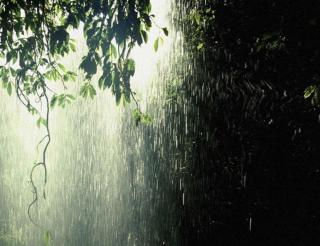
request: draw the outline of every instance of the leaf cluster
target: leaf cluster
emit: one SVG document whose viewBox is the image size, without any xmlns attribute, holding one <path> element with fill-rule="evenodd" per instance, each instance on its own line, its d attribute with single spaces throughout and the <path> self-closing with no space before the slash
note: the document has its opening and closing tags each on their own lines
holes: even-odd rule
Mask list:
<svg viewBox="0 0 320 246">
<path fill-rule="evenodd" d="M 151 124 L 153 119 L 152 118 L 150 115 L 143 113 L 140 109 L 137 109 L 133 110 L 132 114 L 135 121 L 136 126 L 140 125 L 138 124 L 141 123 L 142 123 L 146 125 Z"/>
<path fill-rule="evenodd" d="M 88 53 L 83 57 L 80 67 L 85 73 L 86 81 L 80 91 L 80 95 L 92 98 L 96 93 L 93 85 L 89 86 L 91 79 L 97 72 L 98 67 L 102 67 L 103 73 L 98 80 L 98 86 L 102 89 L 111 88 L 118 104 L 122 98 L 129 103 L 131 94 L 130 79 L 135 73 L 135 63 L 130 57 L 130 52 L 134 45 L 148 41 L 148 32 L 152 25 L 151 4 L 149 0 L 131 0 L 119 1 L 115 0 L 109 1 L 105 0 L 85 1 L 25 1 L 6 1 L 0 3 L 0 55 L 5 63 L 0 68 L 0 78 L 5 89 L 11 95 L 14 87 L 21 100 L 28 109 L 32 108 L 28 95 L 37 95 L 40 99 L 43 92 L 43 88 L 48 87 L 47 81 L 60 81 L 66 89 L 65 83 L 76 78 L 74 73 L 66 70 L 64 66 L 57 61 L 67 54 L 76 50 L 75 40 L 70 39 L 70 30 L 79 28 L 81 22 L 88 47 Z M 50 105 L 54 106 L 57 95 Z M 168 33 L 165 28 L 164 33 Z"/>
</svg>

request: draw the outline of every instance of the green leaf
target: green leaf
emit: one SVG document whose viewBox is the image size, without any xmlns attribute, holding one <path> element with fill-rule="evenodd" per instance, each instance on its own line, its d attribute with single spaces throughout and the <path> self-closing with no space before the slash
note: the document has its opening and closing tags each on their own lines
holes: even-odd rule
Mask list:
<svg viewBox="0 0 320 246">
<path fill-rule="evenodd" d="M 70 42 L 69 45 L 70 49 L 74 52 L 76 52 L 76 47 L 74 43 Z"/>
<path fill-rule="evenodd" d="M 110 88 L 111 84 L 112 86 L 114 70 L 112 68 L 111 70 L 112 64 L 109 62 L 108 62 L 104 64 L 103 68 L 103 72 L 102 76 L 99 79 L 98 84 L 100 89 Z"/>
<path fill-rule="evenodd" d="M 310 85 L 312 86 L 308 86 L 305 90 L 304 93 L 304 97 L 305 99 L 310 97 L 315 91 L 316 90 L 316 86 L 314 85 Z"/>
<path fill-rule="evenodd" d="M 12 84 L 10 81 L 7 85 L 7 91 L 9 95 L 10 97 L 12 93 Z"/>
<path fill-rule="evenodd" d="M 101 89 L 105 89 L 104 83 L 105 77 L 103 76 L 101 76 L 98 81 L 98 87 Z"/>
<path fill-rule="evenodd" d="M 92 100 L 96 94 L 96 91 L 94 87 L 90 84 L 89 87 L 89 94 L 91 98 Z"/>
<path fill-rule="evenodd" d="M 48 59 L 44 58 L 43 57 L 40 61 L 40 65 L 48 64 L 49 63 Z"/>
<path fill-rule="evenodd" d="M 151 12 L 152 8 L 151 2 L 149 0 L 145 6 L 145 7 L 144 11 L 149 14 Z"/>
<path fill-rule="evenodd" d="M 151 116 L 147 114 L 143 114 L 142 117 L 141 121 L 142 123 L 147 125 L 152 123 L 153 120 Z"/>
<path fill-rule="evenodd" d="M 50 246 L 51 245 L 52 237 L 50 232 L 48 231 L 46 231 L 44 235 L 44 238 L 43 238 L 45 246 Z"/>
<path fill-rule="evenodd" d="M 163 43 L 163 39 L 160 37 L 159 37 L 155 40 L 154 45 L 154 49 L 157 53 L 159 46 L 160 45 Z"/>
<path fill-rule="evenodd" d="M 98 85 L 100 89 L 103 89 L 110 88 L 110 87 L 112 84 L 112 79 L 108 74 L 108 77 L 105 73 L 99 78 Z"/>
<path fill-rule="evenodd" d="M 201 21 L 201 17 L 199 13 L 195 12 L 197 13 L 194 13 L 193 17 L 197 25 L 199 26 Z"/>
<path fill-rule="evenodd" d="M 94 87 L 89 83 L 87 83 L 83 85 L 80 90 L 80 95 L 85 98 L 88 98 L 89 95 L 92 100 L 96 94 L 96 91 Z"/>
<path fill-rule="evenodd" d="M 70 13 L 66 20 L 66 23 L 64 24 L 70 25 L 74 28 L 76 28 L 80 25 L 79 24 L 78 16 Z"/>
<path fill-rule="evenodd" d="M 77 76 L 77 74 L 71 71 L 68 71 L 67 74 L 70 80 L 75 81 Z"/>
<path fill-rule="evenodd" d="M 94 74 L 97 72 L 97 66 L 96 61 L 95 61 L 93 56 L 91 55 L 89 55 L 84 57 L 80 65 L 80 68 L 84 70 L 87 74 L 87 76 L 85 77 L 89 78 Z"/>
<path fill-rule="evenodd" d="M 168 36 L 169 33 L 167 28 L 165 27 L 161 29 L 163 30 L 163 31 L 166 36 Z"/>
<path fill-rule="evenodd" d="M 46 126 L 47 126 L 47 122 L 44 118 L 40 117 L 37 121 L 36 123 L 39 129 L 41 126 L 41 125 Z"/>
<path fill-rule="evenodd" d="M 80 90 L 80 94 L 82 97 L 87 98 L 88 91 L 86 85 L 86 84 L 82 86 L 81 86 Z"/>
<path fill-rule="evenodd" d="M 203 49 L 204 45 L 204 43 L 199 43 L 197 47 L 198 51 L 199 50 Z"/>
<path fill-rule="evenodd" d="M 12 57 L 12 52 L 8 52 L 6 55 L 6 62 L 9 63 L 11 61 Z"/>
<path fill-rule="evenodd" d="M 53 109 L 55 106 L 58 100 L 58 98 L 55 94 L 51 99 L 50 103 L 50 107 Z"/>
<path fill-rule="evenodd" d="M 109 47 L 109 56 L 115 59 L 116 59 L 118 55 L 117 50 L 115 46 L 114 44 L 113 46 L 112 42 Z"/>
<path fill-rule="evenodd" d="M 66 94 L 66 97 L 71 100 L 75 100 L 75 96 L 74 96 L 70 94 Z"/>
<path fill-rule="evenodd" d="M 159 38 L 157 38 L 154 43 L 154 49 L 157 53 L 158 50 L 159 44 Z"/>
<path fill-rule="evenodd" d="M 135 121 L 136 126 L 138 126 L 138 125 L 140 122 L 147 125 L 151 123 L 152 123 L 152 117 L 149 115 L 142 112 L 141 111 L 141 110 L 137 108 L 133 110 L 132 114 Z"/>
<path fill-rule="evenodd" d="M 152 26 L 152 22 L 150 17 L 151 17 L 151 15 L 149 16 L 148 14 L 142 14 L 142 16 L 146 26 L 146 29 L 149 30 Z"/>
<path fill-rule="evenodd" d="M 133 117 L 135 121 L 136 126 L 138 126 L 138 125 L 141 121 L 141 111 L 138 109 L 134 109 L 132 113 Z"/>
<path fill-rule="evenodd" d="M 125 65 L 125 69 L 129 76 L 133 76 L 135 72 L 135 61 L 132 59 L 127 59 Z"/>
<path fill-rule="evenodd" d="M 66 70 L 63 64 L 59 63 L 57 64 L 60 69 L 64 72 L 66 71 Z"/>
<path fill-rule="evenodd" d="M 146 31 L 142 29 L 140 31 L 144 41 L 146 44 L 148 41 L 148 35 Z"/>
<path fill-rule="evenodd" d="M 11 66 L 10 69 L 9 67 L 10 73 L 12 77 L 16 76 L 16 72 Z"/>
<path fill-rule="evenodd" d="M 120 103 L 122 96 L 120 89 L 120 87 L 116 87 L 115 93 L 116 101 L 116 102 L 117 107 Z"/>
</svg>

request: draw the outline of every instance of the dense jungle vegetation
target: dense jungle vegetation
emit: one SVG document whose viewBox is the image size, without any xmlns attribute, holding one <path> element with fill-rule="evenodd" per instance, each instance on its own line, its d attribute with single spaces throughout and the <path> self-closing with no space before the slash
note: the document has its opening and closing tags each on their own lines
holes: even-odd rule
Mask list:
<svg viewBox="0 0 320 246">
<path fill-rule="evenodd" d="M 249 245 L 312 245 L 320 240 L 318 232 L 320 215 L 318 208 L 320 203 L 319 154 L 319 96 L 318 92 L 319 80 L 319 17 L 320 3 L 316 1 L 275 1 L 271 0 L 255 1 L 218 1 L 180 1 L 186 9 L 176 20 L 185 35 L 185 46 L 189 53 L 189 61 L 192 65 L 193 74 L 183 71 L 188 76 L 181 82 L 185 100 L 189 102 L 190 121 L 198 118 L 196 130 L 188 136 L 192 145 L 192 159 L 188 166 L 189 172 L 186 176 L 186 189 L 192 194 L 186 208 L 182 212 L 182 233 L 185 240 L 184 245 L 214 245 Z"/>
<path fill-rule="evenodd" d="M 320 163 L 320 109 L 319 73 L 320 1 L 286 0 L 179 0 L 172 2 L 176 7 L 173 20 L 175 28 L 183 33 L 185 53 L 177 58 L 179 65 L 171 76 L 162 78 L 166 81 L 165 117 L 158 128 L 142 126 L 123 140 L 134 147 L 136 134 L 142 134 L 144 138 L 144 154 L 146 181 L 150 190 L 134 190 L 151 199 L 141 202 L 133 199 L 134 215 L 132 227 L 138 237 L 143 229 L 135 226 L 135 220 L 145 220 L 150 237 L 143 239 L 151 245 L 160 245 L 163 241 L 168 245 L 316 245 L 320 240 Z M 83 59 L 80 67 L 87 76 L 79 93 L 86 98 L 93 98 L 96 93 L 95 87 L 112 89 L 117 102 L 136 100 L 134 92 L 130 88 L 130 79 L 135 73 L 135 61 L 129 57 L 133 46 L 148 41 L 148 33 L 154 18 L 149 0 L 96 1 L 34 1 L 14 0 L 0 2 L 0 54 L 6 59 L 0 70 L 1 83 L 10 95 L 14 92 L 31 113 L 38 115 L 38 124 L 48 129 L 42 159 L 34 167 L 43 166 L 46 171 L 46 150 L 50 141 L 49 115 L 50 109 L 58 105 L 63 107 L 75 99 L 65 88 L 68 81 L 75 79 L 75 73 L 66 70 L 60 61 L 63 56 L 76 48 L 68 32 L 82 23 L 88 46 L 88 53 Z M 142 113 L 139 108 L 135 111 L 136 122 L 127 123 L 130 128 L 142 119 L 149 121 L 148 115 Z M 61 81 L 62 93 L 51 92 L 48 81 Z M 90 79 L 96 74 L 98 65 L 102 67 L 103 73 L 95 85 Z M 41 101 L 46 105 L 46 112 L 39 112 L 36 104 Z M 28 209 L 37 201 L 38 195 L 37 187 L 33 185 L 34 199 Z M 150 112 L 156 113 L 159 102 L 149 105 Z M 162 135 L 162 142 L 153 142 L 149 140 Z M 164 145 L 163 156 L 154 150 Z M 164 166 L 153 166 L 152 163 L 160 159 Z M 137 158 L 133 150 L 127 163 Z M 160 27 L 164 35 L 168 35 L 167 27 Z M 150 206 L 154 209 L 145 213 L 144 208 Z M 156 51 L 161 38 L 154 44 Z"/>
</svg>

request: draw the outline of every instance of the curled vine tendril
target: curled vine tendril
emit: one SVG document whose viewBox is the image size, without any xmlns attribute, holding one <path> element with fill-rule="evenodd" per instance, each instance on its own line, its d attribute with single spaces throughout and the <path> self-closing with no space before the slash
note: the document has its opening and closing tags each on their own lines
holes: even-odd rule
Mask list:
<svg viewBox="0 0 320 246">
<path fill-rule="evenodd" d="M 41 91 L 42 89 L 40 96 L 38 93 L 38 99 L 34 102 L 43 104 L 43 97 L 46 106 L 45 111 L 45 124 L 44 124 L 46 132 L 44 137 L 40 140 L 37 146 L 37 150 L 42 143 L 46 140 L 45 144 L 42 151 L 42 156 L 41 161 L 34 164 L 30 172 L 29 177 L 29 181 L 32 187 L 33 199 L 28 206 L 27 212 L 29 218 L 32 223 L 38 226 L 40 225 L 34 220 L 31 214 L 31 209 L 37 202 L 39 198 L 39 194 L 37 186 L 35 184 L 33 175 L 35 171 L 38 167 L 43 167 L 44 173 L 44 181 L 43 194 L 43 198 L 46 199 L 46 195 L 45 188 L 48 180 L 47 163 L 47 153 L 51 138 L 50 130 L 49 125 L 50 105 L 49 98 L 47 92 L 47 86 L 43 80 L 41 87 Z M 33 105 L 30 99 L 20 87 L 21 79 L 19 76 L 16 81 L 16 94 L 19 100 L 28 110 L 28 111 L 35 112 L 41 117 L 41 112 Z"/>
<path fill-rule="evenodd" d="M 45 187 L 47 183 L 47 176 L 48 178 L 47 171 L 47 166 L 46 159 L 48 147 L 50 143 L 51 139 L 49 124 L 49 116 L 50 108 L 49 99 L 47 94 L 45 85 L 42 85 L 42 91 L 43 89 L 42 95 L 45 99 L 46 107 L 46 119 L 45 117 L 46 122 L 45 127 L 46 131 L 46 135 L 42 138 L 37 147 L 46 139 L 48 139 L 47 140 L 43 149 L 42 154 L 42 161 L 34 164 L 32 168 L 29 176 L 31 185 L 32 186 L 33 198 L 32 202 L 30 203 L 27 210 L 29 218 L 32 222 L 33 223 L 37 225 L 37 224 L 34 220 L 31 215 L 31 209 L 34 204 L 38 201 L 38 197 L 39 197 L 37 188 L 34 183 L 33 176 L 34 171 L 39 167 L 42 166 L 44 170 L 44 183 L 43 194 L 43 198 L 46 199 Z"/>
</svg>

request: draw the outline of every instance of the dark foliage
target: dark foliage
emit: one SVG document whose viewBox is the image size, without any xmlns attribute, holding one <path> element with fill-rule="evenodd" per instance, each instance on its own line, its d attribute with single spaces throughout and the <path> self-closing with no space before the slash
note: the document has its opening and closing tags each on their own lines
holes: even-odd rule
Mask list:
<svg viewBox="0 0 320 246">
<path fill-rule="evenodd" d="M 253 245 L 312 245 L 311 240 L 319 242 L 320 213 L 318 209 L 320 202 L 319 141 L 320 137 L 319 110 L 303 97 L 304 91 L 308 86 L 319 83 L 319 60 L 320 21 L 319 17 L 320 3 L 316 1 L 275 1 L 271 0 L 255 1 L 183 1 L 182 6 L 188 8 L 182 13 L 186 42 L 195 73 L 188 75 L 184 82 L 186 97 L 190 105 L 188 113 L 196 127 L 190 138 L 193 143 L 193 159 L 189 167 L 190 174 L 184 175 L 187 182 L 187 192 L 191 198 L 186 202 L 181 231 L 186 245 Z"/>
</svg>

